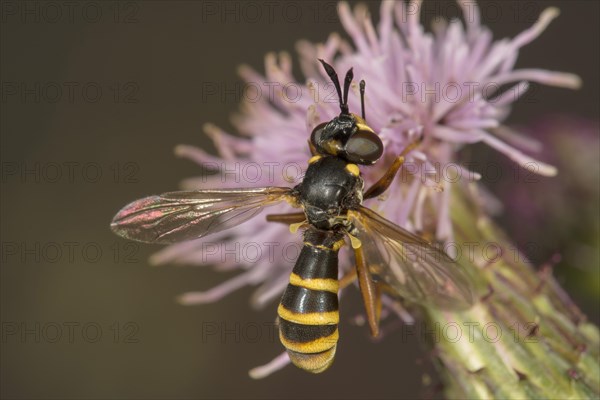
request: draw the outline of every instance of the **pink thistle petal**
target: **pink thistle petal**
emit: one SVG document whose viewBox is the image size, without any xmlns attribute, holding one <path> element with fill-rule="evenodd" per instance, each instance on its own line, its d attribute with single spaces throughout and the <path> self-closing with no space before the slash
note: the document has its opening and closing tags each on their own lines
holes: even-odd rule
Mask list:
<svg viewBox="0 0 600 400">
<path fill-rule="evenodd" d="M 577 89 L 581 87 L 581 78 L 574 74 L 535 69 L 522 69 L 520 70 L 516 70 L 499 75 L 490 78 L 489 82 L 492 82 L 497 85 L 502 85 L 510 82 L 522 80 L 536 82 L 552 86 L 562 87 L 569 89 Z"/>
<path fill-rule="evenodd" d="M 393 22 L 394 0 L 383 0 L 381 5 L 380 12 L 380 22 L 378 27 L 380 39 L 381 47 L 382 45 L 381 52 L 383 54 L 389 54 L 390 48 L 390 38 L 392 33 L 393 27 Z"/>
<path fill-rule="evenodd" d="M 276 298 L 280 297 L 289 282 L 289 273 L 286 271 L 280 275 L 276 278 L 264 283 L 258 290 L 254 292 L 252 296 L 251 301 L 252 306 L 258 309 L 262 309 L 270 302 Z"/>
<path fill-rule="evenodd" d="M 151 256 L 149 260 L 150 264 L 155 266 L 175 261 L 195 250 L 197 247 L 202 246 L 203 242 L 202 240 L 192 240 L 171 245 L 162 249 Z M 212 241 L 217 241 L 223 238 L 224 234 L 220 233 L 212 236 Z M 202 266 L 206 264 L 198 264 Z"/>
<path fill-rule="evenodd" d="M 469 0 L 459 0 L 465 21 L 439 19 L 434 23 L 433 32 L 426 31 L 420 23 L 423 1 L 395 2 L 384 0 L 379 11 L 380 23 L 374 27 L 366 6 L 360 5 L 352 9 L 343 1 L 339 6 L 340 19 L 352 42 L 345 41 L 338 33 L 332 33 L 322 45 L 298 41 L 299 62 L 306 84 L 297 84 L 292 73 L 292 59 L 288 53 L 270 53 L 265 56 L 264 75 L 247 66 L 239 67 L 238 73 L 250 86 L 257 85 L 263 89 L 262 96 L 255 101 L 245 98 L 232 122 L 242 137 L 231 135 L 211 124 L 205 125 L 206 134 L 213 139 L 219 153 L 219 158 L 191 146 L 181 145 L 176 148 L 177 155 L 191 160 L 217 173 L 185 180 L 184 185 L 190 188 L 225 187 L 292 186 L 298 182 L 309 155 L 307 141 L 312 130 L 319 123 L 328 121 L 340 113 L 332 85 L 316 59 L 322 57 L 342 73 L 352 66 L 356 77 L 349 100 L 350 109 L 358 114 L 360 101 L 356 83 L 363 78 L 367 83 L 365 103 L 368 124 L 379 134 L 385 146 L 385 154 L 376 166 L 361 168 L 367 186 L 381 176 L 393 158 L 415 139 L 415 134 L 422 133 L 424 141 L 407 156 L 403 172 L 408 181 L 397 179 L 382 197 L 364 202 L 368 206 L 378 209 L 394 222 L 419 231 L 433 227 L 432 234 L 446 243 L 453 238 L 450 210 L 451 193 L 455 185 L 444 178 L 440 171 L 453 164 L 465 180 L 459 188 L 471 187 L 480 177 L 457 162 L 457 150 L 472 143 L 482 142 L 505 154 L 521 166 L 537 165 L 539 174 L 550 176 L 556 174 L 556 168 L 535 160 L 521 151 L 538 152 L 539 145 L 500 124 L 509 115 L 510 107 L 526 90 L 530 81 L 572 89 L 580 87 L 582 81 L 576 75 L 533 68 L 514 70 L 520 48 L 537 38 L 559 12 L 554 8 L 546 9 L 533 26 L 511 39 L 494 41 L 491 31 L 480 23 L 480 12 L 476 3 Z M 242 269 L 244 273 L 205 292 L 190 292 L 182 298 L 187 304 L 214 301 L 243 286 L 261 284 L 251 300 L 254 306 L 261 307 L 278 297 L 285 287 L 293 262 L 279 254 L 273 259 L 262 256 L 255 260 L 223 258 L 221 254 L 207 254 L 207 241 L 199 240 L 167 247 L 153 256 L 151 262 L 155 264 L 170 262 L 202 265 L 213 262 L 219 270 Z M 289 233 L 286 227 L 267 223 L 262 215 L 223 234 L 211 237 L 212 242 L 227 245 L 274 241 L 281 243 L 300 243 L 300 236 Z M 270 363 L 251 372 L 255 377 L 264 377 L 290 362 L 284 353 Z M 261 177 L 251 183 L 238 173 L 227 173 L 233 168 L 242 168 L 252 163 L 258 164 Z M 453 99 L 422 93 L 423 90 L 444 90 L 456 84 L 463 92 Z M 298 101 L 289 101 L 283 88 L 286 84 L 298 86 L 303 94 Z M 351 267 L 351 255 L 346 247 L 340 253 L 341 273 Z M 515 85 L 495 97 L 493 91 L 485 87 L 486 83 Z M 283 168 L 290 164 L 300 165 L 301 173 L 293 178 Z M 268 177 L 269 167 L 264 162 L 278 162 L 274 177 Z M 273 213 L 289 213 L 289 205 L 271 207 Z M 270 97 L 264 89 L 267 83 L 279 83 Z M 408 83 L 418 90 L 409 94 Z M 468 92 L 468 84 L 480 84 Z"/>
<path fill-rule="evenodd" d="M 405 226 L 407 224 L 409 216 L 413 209 L 416 198 L 420 188 L 420 183 L 418 179 L 414 179 L 410 186 L 403 205 L 400 209 L 399 215 L 397 219 L 397 223 L 401 226 Z"/>
<path fill-rule="evenodd" d="M 495 119 L 469 118 L 471 119 L 456 119 L 451 121 L 449 125 L 453 128 L 459 130 L 467 130 L 467 131 L 480 128 L 485 129 L 490 128 L 494 128 L 499 126 L 499 122 Z"/>
<path fill-rule="evenodd" d="M 540 175 L 545 176 L 554 176 L 558 173 L 556 167 L 544 163 L 526 155 L 520 151 L 508 145 L 485 131 L 480 131 L 482 137 L 482 141 L 504 154 L 524 168 L 528 168 L 528 166 L 535 166 L 536 168 L 535 172 Z"/>
<path fill-rule="evenodd" d="M 236 290 L 247 285 L 251 279 L 249 279 L 257 273 L 253 270 L 252 270 L 226 281 L 221 284 L 203 292 L 197 291 L 184 293 L 177 298 L 178 302 L 183 305 L 194 305 L 215 302 Z"/>
<path fill-rule="evenodd" d="M 436 125 L 433 130 L 432 135 L 438 139 L 450 142 L 459 143 L 475 143 L 481 140 L 480 132 L 464 131 L 458 130 L 454 128 L 441 125 Z"/>
<path fill-rule="evenodd" d="M 228 134 L 214 124 L 206 123 L 203 128 L 205 132 L 213 141 L 220 155 L 226 160 L 234 160 L 237 155 L 248 152 L 251 148 L 250 144 Z"/>
<path fill-rule="evenodd" d="M 188 159 L 206 168 L 206 167 L 219 166 L 223 164 L 223 159 L 219 157 L 209 154 L 203 150 L 194 146 L 188 145 L 179 145 L 175 147 L 174 152 L 177 157 L 184 158 Z"/>
<path fill-rule="evenodd" d="M 519 99 L 522 95 L 526 93 L 529 87 L 529 82 L 523 81 L 509 88 L 502 94 L 489 100 L 494 106 L 499 107 L 512 103 Z"/>
<path fill-rule="evenodd" d="M 500 138 L 505 140 L 511 143 L 517 147 L 525 150 L 531 152 L 540 152 L 542 149 L 542 143 L 535 139 L 530 137 L 525 136 L 506 126 L 502 125 L 490 131 Z"/>
<path fill-rule="evenodd" d="M 471 0 L 459 0 L 458 3 L 461 6 L 464 18 L 468 33 L 469 38 L 472 39 L 480 32 L 480 12 L 479 7 L 477 3 Z"/>
<path fill-rule="evenodd" d="M 560 15 L 560 10 L 555 7 L 551 7 L 544 9 L 536 22 L 532 27 L 521 33 L 514 38 L 511 43 L 515 50 L 531 42 L 537 38 L 547 27 L 551 21 Z"/>
<path fill-rule="evenodd" d="M 340 2 L 338 6 L 338 11 L 341 22 L 347 32 L 352 38 L 360 53 L 363 53 L 369 56 L 373 55 L 359 24 L 366 17 L 367 11 L 366 7 L 363 3 L 355 8 L 354 17 L 349 5 L 345 2 Z"/>
<path fill-rule="evenodd" d="M 278 356 L 268 363 L 262 366 L 256 367 L 249 371 L 249 376 L 253 379 L 263 379 L 287 366 L 291 362 L 287 353 L 288 352 L 283 352 Z"/>
</svg>

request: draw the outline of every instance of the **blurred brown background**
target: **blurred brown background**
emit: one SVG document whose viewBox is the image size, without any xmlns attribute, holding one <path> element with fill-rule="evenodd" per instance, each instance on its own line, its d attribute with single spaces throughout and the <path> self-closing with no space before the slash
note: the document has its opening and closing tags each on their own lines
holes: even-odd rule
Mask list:
<svg viewBox="0 0 600 400">
<path fill-rule="evenodd" d="M 296 40 L 324 41 L 331 31 L 340 31 L 333 2 L 304 1 L 286 2 L 274 8 L 272 19 L 266 12 L 273 3 L 253 2 L 263 15 L 257 18 L 238 1 L 91 1 L 69 6 L 62 2 L 1 1 L 1 100 L 2 218 L 1 317 L 2 321 L 1 394 L 3 398 L 413 398 L 436 394 L 422 384 L 423 374 L 430 369 L 418 340 L 389 336 L 376 345 L 369 340 L 367 329 L 347 323 L 352 313 L 342 312 L 343 336 L 335 365 L 323 375 L 312 376 L 290 367 L 262 381 L 251 381 L 246 371 L 266 362 L 281 351 L 279 342 L 271 338 L 268 324 L 274 320 L 276 304 L 258 313 L 247 304 L 251 289 L 244 289 L 216 304 L 199 307 L 181 307 L 173 300 L 181 292 L 206 289 L 231 276 L 193 267 L 150 267 L 146 260 L 158 247 L 149 246 L 129 247 L 110 232 L 108 225 L 115 212 L 127 202 L 145 195 L 176 189 L 180 179 L 198 174 L 196 165 L 174 158 L 172 148 L 179 143 L 194 144 L 210 151 L 214 149 L 200 129 L 208 120 L 229 129 L 228 116 L 237 109 L 235 97 L 202 99 L 201 88 L 207 81 L 235 85 L 237 66 L 244 62 L 263 72 L 263 54 L 273 50 L 293 51 Z M 599 105 L 598 78 L 598 3 L 593 1 L 484 1 L 483 10 L 500 10 L 500 15 L 483 15 L 497 37 L 512 37 L 531 25 L 545 6 L 559 6 L 562 13 L 540 38 L 523 50 L 517 66 L 574 72 L 583 78 L 584 86 L 579 92 L 538 86 L 532 101 L 519 101 L 509 121 L 520 125 L 552 114 L 567 113 L 597 121 Z M 581 292 L 567 271 L 557 270 L 557 275 L 593 319 L 598 321 L 598 293 Z M 236 335 L 202 337 L 207 322 L 232 329 L 254 323 L 261 327 L 259 340 Z M 428 2 L 431 12 L 455 13 L 442 2 Z M 346 299 L 355 305 L 344 309 L 360 309 L 355 293 Z M 378 16 L 378 2 L 368 3 L 373 15 Z M 540 229 L 547 234 L 562 227 L 549 225 Z M 223 12 L 228 9 L 225 21 L 211 11 Z M 482 146 L 478 157 L 492 157 Z M 542 248 L 541 260 L 553 252 Z M 597 146 L 591 159 L 598 164 Z"/>
</svg>

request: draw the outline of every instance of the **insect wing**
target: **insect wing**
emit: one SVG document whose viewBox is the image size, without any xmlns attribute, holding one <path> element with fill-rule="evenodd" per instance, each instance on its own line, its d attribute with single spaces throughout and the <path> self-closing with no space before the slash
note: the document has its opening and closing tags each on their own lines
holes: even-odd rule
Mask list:
<svg viewBox="0 0 600 400">
<path fill-rule="evenodd" d="M 380 277 L 400 296 L 414 302 L 429 304 L 443 309 L 454 308 L 466 308 L 473 304 L 473 282 L 464 267 L 443 252 L 435 248 L 428 242 L 386 219 L 368 208 L 362 207 L 358 210 L 348 212 L 348 216 L 357 229 L 367 264 L 375 277 Z"/>
<path fill-rule="evenodd" d="M 200 238 L 230 228 L 248 220 L 258 214 L 266 206 L 273 205 L 291 196 L 291 189 L 280 187 L 266 187 L 264 188 L 187 191 L 171 192 L 155 196 L 151 196 L 132 202 L 117 213 L 111 224 L 112 230 L 119 235 L 130 240 L 152 243 L 161 243 L 165 244 Z"/>
</svg>

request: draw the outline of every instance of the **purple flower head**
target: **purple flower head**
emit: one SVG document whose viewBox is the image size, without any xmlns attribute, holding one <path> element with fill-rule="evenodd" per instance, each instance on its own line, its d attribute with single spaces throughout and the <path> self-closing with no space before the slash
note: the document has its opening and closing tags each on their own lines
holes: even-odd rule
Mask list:
<svg viewBox="0 0 600 400">
<path fill-rule="evenodd" d="M 314 127 L 339 115 L 339 106 L 334 89 L 318 61 L 324 58 L 340 73 L 354 67 L 354 78 L 348 101 L 350 112 L 360 114 L 359 80 L 366 80 L 365 106 L 367 122 L 379 135 L 385 146 L 384 155 L 376 165 L 361 168 L 367 187 L 381 176 L 395 156 L 419 137 L 424 138 L 419 146 L 408 154 L 402 179 L 397 179 L 386 194 L 364 203 L 408 230 L 429 232 L 442 242 L 451 242 L 453 235 L 450 213 L 450 189 L 459 180 L 474 181 L 480 177 L 457 162 L 457 151 L 466 145 L 482 141 L 521 165 L 536 161 L 540 175 L 555 175 L 555 168 L 530 158 L 522 151 L 529 142 L 501 124 L 509 114 L 510 105 L 526 92 L 530 82 L 570 88 L 580 87 L 580 79 L 575 75 L 538 69 L 513 69 L 520 49 L 538 37 L 558 13 L 556 7 L 544 10 L 535 24 L 512 39 L 493 40 L 491 31 L 481 24 L 477 4 L 471 1 L 459 1 L 466 21 L 437 19 L 428 33 L 419 22 L 421 1 L 405 2 L 382 1 L 378 27 L 373 25 L 366 6 L 360 4 L 353 10 L 345 3 L 339 3 L 339 18 L 353 42 L 349 43 L 333 32 L 324 44 L 298 43 L 301 70 L 307 81 L 303 84 L 294 81 L 291 57 L 286 53 L 266 55 L 264 76 L 245 65 L 238 70 L 248 85 L 248 92 L 233 123 L 242 137 L 233 136 L 210 124 L 205 125 L 205 131 L 215 143 L 220 156 L 214 156 L 192 146 L 182 145 L 176 148 L 177 155 L 188 158 L 218 173 L 183 181 L 186 189 L 234 187 L 293 186 L 299 182 L 310 154 L 307 142 Z M 170 246 L 154 255 L 152 261 L 160 264 L 170 262 L 216 266 L 218 270 L 244 269 L 239 275 L 208 291 L 185 293 L 179 300 L 185 304 L 212 302 L 245 285 L 260 285 L 252 298 L 253 305 L 260 307 L 279 297 L 287 284 L 301 241 L 300 234 L 291 234 L 285 225 L 269 223 L 262 214 L 249 222 L 216 236 Z M 287 363 L 287 356 L 282 355 L 263 369 L 256 370 L 254 376 L 262 376 Z M 343 274 L 352 266 L 342 248 L 340 269 Z M 273 88 L 271 95 L 254 96 L 253 87 Z M 286 203 L 269 209 L 269 213 L 284 213 L 292 211 Z M 452 166 L 453 180 L 439 177 L 446 166 Z"/>
</svg>

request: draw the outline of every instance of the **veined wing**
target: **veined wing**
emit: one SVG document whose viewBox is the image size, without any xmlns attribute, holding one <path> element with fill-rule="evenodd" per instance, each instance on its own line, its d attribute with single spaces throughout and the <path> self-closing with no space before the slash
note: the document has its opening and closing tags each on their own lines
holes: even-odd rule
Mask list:
<svg viewBox="0 0 600 400">
<path fill-rule="evenodd" d="M 453 308 L 466 308 L 473 304 L 474 291 L 472 280 L 463 266 L 458 263 L 423 239 L 384 218 L 372 210 L 361 206 L 358 210 L 352 210 L 348 212 L 348 218 L 354 224 L 358 231 L 357 235 L 364 247 L 365 258 L 373 275 L 381 277 L 397 294 L 413 302 L 430 304 L 442 309 Z"/>
<path fill-rule="evenodd" d="M 225 189 L 169 192 L 161 195 L 151 196 L 130 203 L 117 213 L 111 224 L 112 230 L 117 234 L 127 239 L 151 243 L 171 243 L 200 238 L 230 228 L 248 220 L 258 214 L 264 207 L 273 205 L 283 200 L 292 200 L 292 189 L 280 187 L 265 187 L 248 189 Z"/>
</svg>

